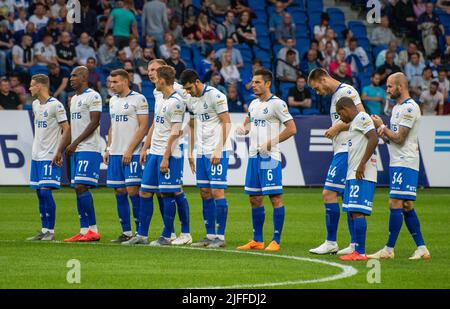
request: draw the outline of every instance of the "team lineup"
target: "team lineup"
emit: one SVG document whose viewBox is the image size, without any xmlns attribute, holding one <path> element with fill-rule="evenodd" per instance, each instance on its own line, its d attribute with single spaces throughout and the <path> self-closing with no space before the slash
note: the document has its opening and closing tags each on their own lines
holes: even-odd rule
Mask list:
<svg viewBox="0 0 450 309">
<path fill-rule="evenodd" d="M 27 239 L 35 241 L 55 241 L 55 222 L 56 204 L 51 190 L 60 188 L 63 152 L 71 159 L 71 186 L 75 189 L 80 231 L 64 242 L 82 242 L 99 241 L 101 237 L 96 224 L 94 201 L 90 189 L 97 186 L 102 161 L 107 165 L 107 186 L 114 189 L 121 232 L 118 238 L 110 241 L 124 245 L 147 245 L 156 246 L 189 245 L 197 247 L 220 248 L 225 247 L 228 204 L 226 197 L 228 160 L 231 151 L 230 134 L 248 135 L 250 139 L 249 152 L 244 191 L 249 197 L 253 230 L 252 240 L 236 249 L 251 250 L 279 251 L 285 216 L 283 197 L 281 156 L 279 144 L 295 135 L 298 130 L 285 102 L 271 93 L 272 72 L 265 69 L 256 70 L 251 83 L 255 98 L 249 105 L 248 114 L 235 131 L 231 133 L 231 123 L 226 96 L 214 87 L 203 84 L 195 70 L 184 70 L 177 83 L 175 79 L 175 70 L 160 59 L 154 59 L 148 64 L 148 77 L 154 85 L 155 110 L 152 124 L 149 128 L 148 102 L 144 96 L 130 89 L 128 72 L 121 69 L 113 70 L 108 78 L 115 95 L 110 99 L 109 109 L 111 121 L 106 149 L 101 149 L 99 124 L 102 110 L 101 95 L 88 87 L 88 68 L 80 66 L 71 71 L 70 82 L 76 93 L 71 99 L 69 106 L 70 124 L 63 104 L 49 95 L 49 78 L 45 75 L 34 75 L 31 80 L 30 91 L 35 100 L 32 105 L 34 117 L 35 135 L 32 150 L 30 185 L 37 193 L 42 229 L 38 234 Z M 324 135 L 333 141 L 334 156 L 330 166 L 323 191 L 327 235 L 325 243 L 308 251 L 313 254 L 339 254 L 342 261 L 394 258 L 394 247 L 404 221 L 417 246 L 410 259 L 429 259 L 430 255 L 422 236 L 420 224 L 414 205 L 418 181 L 419 161 L 418 134 L 421 114 L 419 106 L 409 96 L 407 78 L 401 73 L 392 74 L 387 81 L 387 92 L 396 102 L 388 129 L 380 117 L 367 115 L 359 95 L 353 87 L 335 80 L 324 69 L 314 69 L 308 77 L 308 85 L 320 95 L 332 95 L 330 114 L 332 125 Z M 365 252 L 367 226 L 366 217 L 371 215 L 377 179 L 376 149 L 380 137 L 388 144 L 390 158 L 389 231 L 386 247 L 371 255 Z M 194 243 L 190 233 L 189 204 L 183 190 L 183 166 L 185 152 L 200 192 L 206 237 Z M 349 246 L 340 250 L 337 241 L 337 232 L 341 209 L 338 198 L 342 197 L 342 209 L 346 214 L 350 240 Z M 265 220 L 264 196 L 268 196 L 273 208 L 273 236 L 267 247 L 262 237 Z M 148 237 L 154 210 L 154 194 L 157 200 L 164 227 L 157 240 L 149 241 Z M 174 229 L 174 222 L 177 212 L 181 225 L 181 233 L 177 236 Z M 189 143 L 186 150 L 181 140 L 187 134 Z M 135 234 L 131 222 L 131 214 L 134 218 Z"/>
</svg>

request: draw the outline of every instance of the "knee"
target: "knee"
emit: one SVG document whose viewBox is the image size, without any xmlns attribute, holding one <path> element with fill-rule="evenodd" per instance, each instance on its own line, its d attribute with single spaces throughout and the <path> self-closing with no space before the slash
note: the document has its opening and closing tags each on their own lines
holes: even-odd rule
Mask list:
<svg viewBox="0 0 450 309">
<path fill-rule="evenodd" d="M 127 192 L 126 188 L 117 188 L 116 187 L 115 192 L 117 195 L 122 195 L 127 193 Z"/>
<path fill-rule="evenodd" d="M 402 200 L 394 199 L 390 199 L 389 201 L 389 205 L 390 209 L 402 209 L 404 206 L 404 202 Z"/>
<path fill-rule="evenodd" d="M 212 189 L 211 192 L 213 198 L 216 199 L 223 199 L 225 197 L 224 192 L 224 190 L 222 189 Z"/>
<path fill-rule="evenodd" d="M 357 212 L 353 212 L 352 211 L 351 216 L 353 219 L 358 218 L 364 218 L 365 216 L 364 214 Z"/>
<path fill-rule="evenodd" d="M 262 206 L 262 197 L 258 196 L 250 196 L 250 203 L 252 208 L 258 208 Z"/>
<path fill-rule="evenodd" d="M 211 192 L 210 189 L 206 188 L 201 188 L 200 193 L 202 200 L 212 199 L 211 198 L 213 197 Z"/>
<path fill-rule="evenodd" d="M 407 200 L 408 201 L 404 201 L 403 204 L 403 211 L 408 212 L 412 210 L 413 208 L 413 201 Z"/>
<path fill-rule="evenodd" d="M 322 192 L 322 196 L 325 203 L 330 203 L 337 202 L 337 192 L 336 192 L 329 190 L 324 189 Z"/>
<path fill-rule="evenodd" d="M 129 196 L 133 196 L 138 194 L 139 192 L 139 187 L 137 186 L 130 186 L 125 189 L 125 192 L 127 192 Z"/>
<path fill-rule="evenodd" d="M 85 185 L 80 184 L 76 184 L 74 188 L 77 195 L 80 195 L 85 192 L 89 190 L 88 189 Z"/>
<path fill-rule="evenodd" d="M 151 193 L 143 191 L 139 191 L 139 193 L 140 197 L 145 198 L 149 198 L 153 197 L 153 193 Z"/>
<path fill-rule="evenodd" d="M 283 202 L 282 197 L 281 195 L 273 195 L 269 197 L 271 198 L 270 199 L 273 207 L 279 207 L 283 206 Z"/>
</svg>

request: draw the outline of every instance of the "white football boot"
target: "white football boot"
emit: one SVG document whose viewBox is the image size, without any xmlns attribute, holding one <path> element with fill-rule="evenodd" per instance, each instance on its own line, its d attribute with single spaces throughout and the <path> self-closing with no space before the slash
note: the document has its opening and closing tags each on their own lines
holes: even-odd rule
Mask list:
<svg viewBox="0 0 450 309">
<path fill-rule="evenodd" d="M 395 256 L 393 248 L 392 250 L 387 250 L 385 246 L 384 248 L 373 254 L 366 256 L 370 259 L 394 259 Z"/>
<path fill-rule="evenodd" d="M 339 249 L 337 244 L 336 242 L 326 241 L 318 247 L 309 250 L 310 253 L 322 255 L 329 254 L 335 254 L 337 253 Z"/>
<path fill-rule="evenodd" d="M 338 251 L 337 254 L 340 255 L 346 255 L 351 254 L 354 250 L 355 252 L 355 245 L 356 244 L 352 243 L 347 247 Z"/>
<path fill-rule="evenodd" d="M 409 257 L 409 260 L 417 260 L 422 259 L 427 260 L 431 258 L 430 254 L 426 246 L 419 246 L 415 251 L 411 257 Z"/>
<path fill-rule="evenodd" d="M 182 233 L 174 240 L 172 240 L 171 244 L 177 246 L 184 245 L 190 245 L 192 242 L 192 238 L 190 234 L 188 233 Z"/>
</svg>

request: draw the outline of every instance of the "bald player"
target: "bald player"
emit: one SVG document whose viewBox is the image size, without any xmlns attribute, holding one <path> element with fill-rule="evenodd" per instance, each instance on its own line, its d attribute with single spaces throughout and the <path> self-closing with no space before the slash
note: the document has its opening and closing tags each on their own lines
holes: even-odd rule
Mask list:
<svg viewBox="0 0 450 309">
<path fill-rule="evenodd" d="M 88 80 L 89 72 L 87 68 L 83 66 L 78 66 L 72 72 L 70 78 L 70 84 L 77 94 L 71 98 L 70 107 L 71 133 L 71 144 L 66 148 L 66 152 L 71 158 L 71 185 L 75 190 L 77 198 L 77 206 L 80 222 L 80 233 L 64 240 L 67 242 L 76 242 L 80 241 L 84 242 L 101 240 L 97 229 L 93 199 L 89 188 L 97 186 L 102 158 L 100 144 L 100 118 L 102 110 L 102 104 L 101 95 L 88 87 Z"/>
<path fill-rule="evenodd" d="M 423 239 L 420 227 L 420 222 L 413 206 L 416 196 L 416 191 L 418 183 L 418 179 L 420 159 L 418 141 L 418 135 L 420 124 L 421 113 L 420 108 L 416 102 L 411 98 L 408 89 L 408 82 L 404 73 L 394 73 L 387 80 L 387 92 L 391 99 L 396 100 L 397 104 L 393 107 L 390 123 L 390 128 L 386 127 L 380 117 L 376 116 L 371 116 L 380 136 L 387 142 L 390 156 L 390 184 L 389 205 L 390 209 L 389 230 L 388 240 L 385 247 L 374 254 L 368 256 L 369 258 L 380 259 L 390 259 L 394 258 L 394 247 L 404 220 L 406 225 L 416 244 L 417 248 L 409 260 L 430 259 L 430 254 Z"/>
<path fill-rule="evenodd" d="M 349 97 L 353 102 L 356 107 L 358 112 L 364 112 L 364 108 L 359 95 L 355 89 L 349 85 L 332 78 L 326 70 L 319 68 L 312 70 L 308 78 L 308 85 L 316 91 L 321 96 L 332 95 L 331 102 L 330 113 L 332 125 L 325 133 L 325 137 L 332 139 L 334 155 L 327 176 L 322 194 L 326 213 L 326 220 L 327 236 L 326 240 L 323 244 L 316 248 L 309 250 L 310 253 L 319 254 L 339 254 L 346 255 L 351 253 L 355 250 L 354 223 L 352 216 L 347 211 L 347 219 L 351 240 L 350 246 L 341 250 L 340 251 L 337 243 L 337 234 L 340 211 L 338 197 L 343 195 L 345 187 L 348 161 L 348 134 L 349 124 L 342 122 L 336 109 L 336 105 L 339 99 L 343 97 Z"/>
</svg>

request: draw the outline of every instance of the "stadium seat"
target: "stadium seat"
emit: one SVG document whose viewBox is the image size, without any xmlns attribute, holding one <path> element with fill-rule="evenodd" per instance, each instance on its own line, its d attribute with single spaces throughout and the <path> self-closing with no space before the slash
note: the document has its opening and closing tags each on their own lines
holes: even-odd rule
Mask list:
<svg viewBox="0 0 450 309">
<path fill-rule="evenodd" d="M 344 12 L 341 9 L 337 8 L 328 8 L 326 11 L 328 14 L 330 18 L 330 24 L 341 24 L 345 25 L 345 16 Z"/>
<path fill-rule="evenodd" d="M 305 5 L 304 0 L 294 0 L 293 3 L 294 6 L 299 7 L 302 9 L 305 9 Z"/>
<path fill-rule="evenodd" d="M 321 0 L 307 0 L 306 3 L 306 8 L 308 12 L 315 10 L 318 10 L 323 11 L 323 1 Z"/>
<path fill-rule="evenodd" d="M 288 97 L 289 89 L 295 86 L 295 83 L 287 82 L 280 82 L 279 86 L 279 90 L 281 98 L 286 101 L 287 101 Z"/>
<path fill-rule="evenodd" d="M 288 108 L 289 112 L 292 116 L 301 115 L 300 110 L 297 108 L 290 107 Z"/>
<path fill-rule="evenodd" d="M 300 23 L 302 24 L 296 24 L 296 38 L 309 38 L 309 32 L 308 28 L 306 24 Z"/>
<path fill-rule="evenodd" d="M 348 23 L 348 27 L 352 32 L 354 37 L 357 38 L 367 38 L 367 31 L 366 27 L 362 22 L 358 21 L 351 21 L 349 22 Z"/>
<path fill-rule="evenodd" d="M 279 44 L 274 44 L 272 49 L 275 57 L 277 56 L 279 51 L 283 48 L 283 45 Z"/>
<path fill-rule="evenodd" d="M 49 73 L 47 66 L 35 65 L 31 67 L 30 66 L 29 72 L 30 76 L 36 75 L 37 74 L 41 74 L 48 75 Z"/>
<path fill-rule="evenodd" d="M 302 110 L 303 114 L 304 115 L 320 115 L 320 111 L 316 108 L 307 108 Z"/>
<path fill-rule="evenodd" d="M 378 45 L 374 47 L 373 47 L 372 51 L 373 55 L 373 59 L 376 60 L 379 53 L 384 50 L 388 48 L 388 45 L 386 44 L 381 44 L 379 45 Z"/>
</svg>

